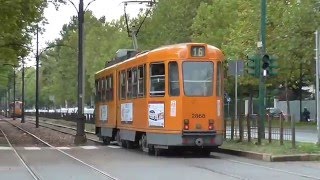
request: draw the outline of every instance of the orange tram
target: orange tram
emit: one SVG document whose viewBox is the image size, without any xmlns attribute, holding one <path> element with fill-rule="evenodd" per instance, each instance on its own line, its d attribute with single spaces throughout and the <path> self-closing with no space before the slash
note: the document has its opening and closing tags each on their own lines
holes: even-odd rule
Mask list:
<svg viewBox="0 0 320 180">
<path fill-rule="evenodd" d="M 22 114 L 22 102 L 20 101 L 14 101 L 16 102 L 11 102 L 9 105 L 9 117 L 15 118 L 16 117 L 21 118 Z"/>
<path fill-rule="evenodd" d="M 115 140 L 121 146 L 127 148 L 138 147 L 149 154 L 159 155 L 162 149 L 176 149 L 192 151 L 206 155 L 223 143 L 223 65 L 224 56 L 221 50 L 211 45 L 200 43 L 184 43 L 165 46 L 149 51 L 139 53 L 132 50 L 117 50 L 117 58 L 107 63 L 105 68 L 95 74 L 96 96 L 95 116 L 96 134 L 106 145 Z"/>
</svg>

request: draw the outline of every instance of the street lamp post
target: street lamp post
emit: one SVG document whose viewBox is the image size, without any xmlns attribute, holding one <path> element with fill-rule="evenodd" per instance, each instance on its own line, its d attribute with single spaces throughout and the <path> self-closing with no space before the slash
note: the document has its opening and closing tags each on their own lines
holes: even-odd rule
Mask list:
<svg viewBox="0 0 320 180">
<path fill-rule="evenodd" d="M 7 105 L 8 109 L 6 110 L 7 112 L 6 111 L 7 117 L 9 117 L 10 105 L 10 89 L 11 91 L 10 87 L 10 83 L 8 83 L 8 94 Z"/>
<path fill-rule="evenodd" d="M 7 112 L 8 108 L 8 105 L 9 101 L 8 97 L 9 99 L 9 94 L 7 90 L 6 95 L 6 100 L 5 104 L 6 102 L 5 108 L 6 106 L 5 113 L 5 117 L 8 117 L 8 110 Z"/>
<path fill-rule="evenodd" d="M 86 141 L 86 137 L 84 132 L 85 118 L 84 113 L 84 109 L 83 104 L 84 106 L 85 93 L 84 86 L 85 88 L 84 79 L 84 68 L 85 70 L 83 59 L 83 40 L 84 32 L 83 34 L 84 18 L 84 13 L 83 0 L 80 0 L 79 4 L 78 19 L 78 26 L 79 30 L 78 37 L 78 115 L 77 126 L 77 130 L 74 142 L 77 144 L 85 143 Z"/>
<path fill-rule="evenodd" d="M 16 92 L 15 88 L 16 84 L 15 79 L 16 74 L 15 76 L 15 67 L 13 67 L 13 85 L 14 83 L 13 90 L 13 120 L 15 120 L 15 109 L 14 111 L 15 107 L 15 102 L 16 96 L 15 98 L 16 95 L 16 93 L 15 90 Z"/>
<path fill-rule="evenodd" d="M 24 114 L 25 108 L 24 104 L 25 102 L 24 98 L 25 94 L 25 87 L 24 83 L 25 79 L 25 73 L 24 60 L 22 60 L 22 99 L 21 97 L 22 103 L 22 108 L 21 106 L 22 110 L 21 119 L 21 123 L 24 123 L 25 121 L 25 116 L 24 118 L 25 112 Z"/>
<path fill-rule="evenodd" d="M 85 122 L 84 109 L 85 89 L 85 84 L 84 77 L 85 67 L 83 59 L 83 38 L 84 34 L 83 30 L 84 24 L 84 5 L 83 0 L 79 0 L 79 10 L 71 0 L 68 0 L 74 7 L 78 13 L 78 99 L 78 110 L 77 129 L 76 136 L 74 141 L 76 145 L 77 144 L 85 143 L 87 140 L 84 131 Z M 92 0 L 87 4 L 86 8 L 87 10 L 88 6 L 96 0 Z"/>
<path fill-rule="evenodd" d="M 36 44 L 37 42 L 36 49 L 36 106 L 35 104 L 36 112 L 36 128 L 40 127 L 39 126 L 39 51 L 38 53 L 39 49 L 38 50 L 39 42 L 38 35 L 39 31 L 39 28 L 37 25 L 37 31 L 36 31 L 37 33 L 36 38 L 37 40 Z"/>
</svg>

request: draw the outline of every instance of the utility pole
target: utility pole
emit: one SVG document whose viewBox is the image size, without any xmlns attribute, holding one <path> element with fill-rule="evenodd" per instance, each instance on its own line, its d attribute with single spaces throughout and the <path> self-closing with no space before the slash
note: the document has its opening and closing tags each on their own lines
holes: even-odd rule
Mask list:
<svg viewBox="0 0 320 180">
<path fill-rule="evenodd" d="M 25 121 L 24 113 L 25 109 L 24 103 L 25 103 L 24 99 L 25 91 L 25 84 L 24 86 L 25 78 L 25 71 L 24 60 L 22 60 L 22 105 L 21 109 L 22 107 L 22 112 L 21 123 L 24 123 Z"/>
<path fill-rule="evenodd" d="M 83 40 L 84 32 L 83 34 L 84 18 L 84 13 L 83 0 L 79 1 L 78 22 L 78 32 L 79 30 L 78 37 L 78 111 L 77 130 L 76 135 L 74 140 L 75 144 L 81 144 L 86 142 L 87 141 L 86 136 L 84 132 L 85 121 L 84 110 L 85 88 L 84 79 L 84 75 L 85 69 L 83 59 Z"/>
<path fill-rule="evenodd" d="M 9 117 L 10 111 L 10 97 L 11 99 L 10 94 L 11 88 L 10 87 L 10 83 L 8 83 L 8 106 L 7 104 L 8 109 L 7 113 L 7 117 Z"/>
<path fill-rule="evenodd" d="M 7 112 L 9 105 L 9 93 L 7 90 L 6 95 L 6 106 L 5 113 L 5 117 L 8 117 L 8 110 Z M 9 91 L 9 88 L 8 89 Z"/>
<path fill-rule="evenodd" d="M 265 79 L 264 75 L 266 75 L 266 74 L 263 70 L 260 74 L 259 91 L 259 114 L 260 116 L 258 130 L 258 144 L 261 144 L 261 138 L 264 138 L 265 134 L 265 128 L 264 124 L 265 120 L 265 106 L 264 102 L 265 88 Z M 267 0 L 261 0 L 261 41 L 262 45 L 261 50 L 261 56 L 263 56 L 266 52 L 266 16 Z M 259 63 L 262 64 L 262 62 Z M 258 67 L 261 68 L 261 66 Z"/>
<path fill-rule="evenodd" d="M 238 100 L 238 62 L 236 59 L 235 64 L 235 121 L 239 120 L 238 119 L 238 102 L 237 104 Z"/>
<path fill-rule="evenodd" d="M 300 80 L 299 87 L 299 101 L 300 101 L 299 106 L 300 110 L 299 108 L 300 121 L 303 119 L 302 114 L 302 83 L 303 79 L 302 74 L 302 62 L 300 62 L 300 78 L 299 82 Z"/>
<path fill-rule="evenodd" d="M 320 145 L 320 105 L 319 86 L 319 65 L 320 47 L 320 37 L 319 30 L 318 30 L 315 32 L 316 36 L 316 58 L 315 56 L 316 64 L 316 87 L 315 91 L 316 97 L 316 112 L 317 125 L 318 137 L 317 144 Z"/>
<path fill-rule="evenodd" d="M 13 120 L 15 120 L 15 98 L 16 100 L 15 95 L 15 90 L 16 92 L 15 87 L 16 83 L 15 82 L 15 75 L 16 77 L 15 72 L 15 67 L 13 67 L 13 84 L 14 82 L 13 91 Z"/>
<path fill-rule="evenodd" d="M 37 24 L 37 29 L 36 33 L 37 31 L 36 40 L 37 38 L 36 47 L 36 128 L 40 127 L 39 126 L 39 51 L 38 53 L 39 49 L 39 28 Z"/>
</svg>

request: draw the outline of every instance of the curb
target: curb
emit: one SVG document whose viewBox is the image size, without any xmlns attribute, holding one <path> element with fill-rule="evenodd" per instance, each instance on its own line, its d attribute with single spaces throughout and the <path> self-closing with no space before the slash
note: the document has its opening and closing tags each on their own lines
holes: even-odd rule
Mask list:
<svg viewBox="0 0 320 180">
<path fill-rule="evenodd" d="M 307 154 L 287 155 L 274 155 L 263 153 L 259 153 L 247 151 L 234 150 L 230 149 L 222 148 L 218 148 L 216 152 L 232 155 L 244 157 L 251 159 L 260 160 L 270 162 L 277 162 L 296 161 L 320 161 L 320 154 Z"/>
</svg>

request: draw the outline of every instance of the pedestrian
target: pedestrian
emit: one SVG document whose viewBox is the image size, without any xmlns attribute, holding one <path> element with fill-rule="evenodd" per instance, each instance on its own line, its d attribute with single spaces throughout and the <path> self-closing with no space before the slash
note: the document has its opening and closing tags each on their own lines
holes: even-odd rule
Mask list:
<svg viewBox="0 0 320 180">
<path fill-rule="evenodd" d="M 309 122 L 310 120 L 310 113 L 305 106 L 302 116 L 303 114 L 303 119 L 305 122 Z"/>
</svg>

